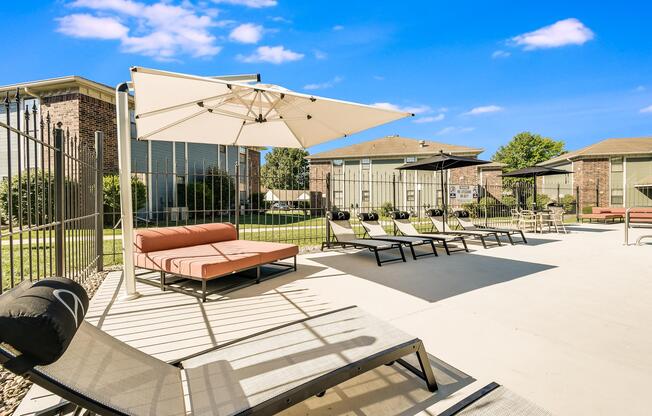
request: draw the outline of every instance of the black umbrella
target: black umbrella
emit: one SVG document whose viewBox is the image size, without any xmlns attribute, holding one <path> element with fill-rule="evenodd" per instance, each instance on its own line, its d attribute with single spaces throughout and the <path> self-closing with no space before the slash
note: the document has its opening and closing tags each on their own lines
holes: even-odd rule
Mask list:
<svg viewBox="0 0 652 416">
<path fill-rule="evenodd" d="M 441 149 L 439 154 L 416 162 L 408 163 L 397 168 L 400 170 L 414 170 L 435 171 L 439 171 L 441 183 L 443 204 L 443 222 L 445 227 L 447 214 L 446 193 L 444 190 L 444 170 L 491 163 L 489 161 L 481 160 L 475 158 L 458 156 L 444 153 Z M 443 232 L 446 230 L 440 230 Z"/>
<path fill-rule="evenodd" d="M 543 176 L 565 174 L 569 174 L 574 172 L 565 170 L 553 168 L 542 166 L 533 166 L 512 171 L 501 176 L 506 177 L 533 178 L 534 183 L 533 188 L 533 207 L 536 211 L 537 186 L 536 179 L 539 176 Z"/>
</svg>

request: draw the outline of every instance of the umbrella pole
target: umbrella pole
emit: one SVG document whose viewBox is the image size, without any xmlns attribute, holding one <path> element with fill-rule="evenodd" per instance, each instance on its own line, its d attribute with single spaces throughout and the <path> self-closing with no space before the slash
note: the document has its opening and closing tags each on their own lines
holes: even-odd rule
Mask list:
<svg viewBox="0 0 652 416">
<path fill-rule="evenodd" d="M 443 228 L 442 233 L 445 232 L 445 228 L 447 219 L 446 196 L 446 191 L 444 187 L 444 173 L 443 165 L 440 171 L 440 177 L 442 192 L 442 198 L 443 220 Z"/>
<path fill-rule="evenodd" d="M 536 199 L 537 201 L 537 180 L 536 182 L 537 176 L 535 175 L 533 175 L 534 184 L 533 187 L 533 211 L 535 211 L 536 213 L 537 208 L 537 204 Z"/>
<path fill-rule="evenodd" d="M 126 292 L 121 300 L 130 300 L 138 298 L 140 295 L 136 289 L 133 249 L 133 210 L 131 190 L 131 160 L 130 143 L 131 135 L 129 109 L 129 90 L 128 83 L 125 82 L 117 86 L 116 90 L 117 122 L 119 166 L 120 203 L 122 216 L 121 221 L 122 233 L 123 279 Z"/>
</svg>

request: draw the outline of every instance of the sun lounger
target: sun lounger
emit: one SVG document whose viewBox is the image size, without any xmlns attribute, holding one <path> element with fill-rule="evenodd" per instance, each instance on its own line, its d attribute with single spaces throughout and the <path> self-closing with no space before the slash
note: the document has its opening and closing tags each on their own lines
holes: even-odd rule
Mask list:
<svg viewBox="0 0 652 416">
<path fill-rule="evenodd" d="M 358 238 L 351 226 L 350 221 L 350 213 L 347 211 L 328 211 L 326 215 L 329 226 L 336 240 L 327 241 L 322 243 L 321 250 L 325 247 L 337 246 L 345 248 L 349 247 L 367 249 L 374 253 L 378 266 L 388 262 L 401 261 L 406 262 L 401 243 L 368 238 Z M 398 249 L 401 257 L 398 257 L 381 260 L 379 252 L 394 249 Z"/>
<path fill-rule="evenodd" d="M 502 246 L 498 233 L 487 231 L 473 231 L 457 230 L 445 231 L 443 220 L 438 219 L 439 217 L 443 218 L 443 211 L 436 209 L 427 210 L 427 215 L 430 219 L 433 225 L 433 229 L 440 233 L 447 234 L 464 236 L 479 239 L 486 250 L 487 247 L 486 238 L 490 237 L 495 238 L 497 246 Z"/>
<path fill-rule="evenodd" d="M 514 245 L 514 242 L 511 235 L 519 235 L 524 243 L 527 244 L 527 241 L 522 230 L 516 229 L 505 228 L 485 227 L 476 225 L 471 221 L 469 220 L 470 216 L 468 211 L 461 210 L 454 212 L 454 217 L 457 219 L 458 223 L 463 230 L 468 231 L 484 231 L 493 232 L 507 236 L 511 244 Z"/>
<path fill-rule="evenodd" d="M 430 239 L 439 243 L 442 244 L 447 254 L 458 251 L 469 251 L 465 240 L 463 236 L 439 234 L 435 233 L 425 233 L 419 232 L 409 220 L 410 215 L 408 212 L 400 211 L 396 211 L 391 214 L 394 223 L 401 234 L 405 236 Z M 449 243 L 458 243 L 462 244 L 463 248 L 454 250 L 450 250 Z"/>
<path fill-rule="evenodd" d="M 163 290 L 170 289 L 198 297 L 205 301 L 207 296 L 218 291 L 223 293 L 243 286 L 238 284 L 227 289 L 221 288 L 207 291 L 207 281 L 251 269 L 256 269 L 256 283 L 261 282 L 261 266 L 268 264 L 280 267 L 279 271 L 269 277 L 296 269 L 296 256 L 298 252 L 298 245 L 290 244 L 243 240 L 238 239 L 235 225 L 228 223 L 206 224 L 136 230 L 134 242 L 135 247 L 134 260 L 136 267 L 160 272 L 160 283 L 155 283 L 149 279 L 137 277 L 140 282 L 158 286 Z M 202 289 L 200 293 L 184 286 L 174 285 L 178 281 L 188 279 L 200 281 Z M 279 260 L 293 258 L 293 263 L 279 263 Z M 174 280 L 170 281 L 166 280 L 166 274 L 172 274 Z"/>
<path fill-rule="evenodd" d="M 433 239 L 422 238 L 418 237 L 388 235 L 387 233 L 379 222 L 379 214 L 373 213 L 360 213 L 358 216 L 361 224 L 365 230 L 365 234 L 374 239 L 400 243 L 408 247 L 411 251 L 412 256 L 415 261 L 419 257 L 431 255 L 431 253 L 417 254 L 414 248 L 415 246 L 426 245 L 431 245 L 433 255 L 438 256 Z"/>
<path fill-rule="evenodd" d="M 124 343 L 83 320 L 89 304 L 84 288 L 66 278 L 50 278 L 35 283 L 27 282 L 0 296 L 0 365 L 67 400 L 47 410 L 47 414 L 77 414 L 83 409 L 102 415 L 156 416 L 275 414 L 313 396 L 322 396 L 326 390 L 354 377 L 383 365 L 397 363 L 423 379 L 429 391 L 437 391 L 437 385 L 423 342 L 354 306 L 313 316 L 237 339 L 172 362 L 164 362 Z M 415 353 L 418 364 L 413 365 L 403 359 Z"/>
</svg>

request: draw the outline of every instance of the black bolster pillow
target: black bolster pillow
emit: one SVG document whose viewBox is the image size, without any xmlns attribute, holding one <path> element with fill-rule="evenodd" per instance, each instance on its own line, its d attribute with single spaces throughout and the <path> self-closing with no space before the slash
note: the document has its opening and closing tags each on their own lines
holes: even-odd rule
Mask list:
<svg viewBox="0 0 652 416">
<path fill-rule="evenodd" d="M 88 309 L 89 300 L 85 290 L 77 283 L 67 278 L 49 278 L 33 283 L 25 282 L 0 297 L 0 341 L 10 345 L 38 365 L 45 365 L 53 363 L 61 357 L 71 342 Z"/>
<path fill-rule="evenodd" d="M 426 211 L 426 215 L 427 215 L 430 217 L 434 217 L 443 216 L 443 210 L 439 209 L 429 209 Z"/>
<path fill-rule="evenodd" d="M 378 221 L 379 217 L 377 213 L 373 212 L 369 212 L 371 213 L 362 213 L 358 214 L 358 219 L 361 221 Z"/>
<path fill-rule="evenodd" d="M 459 210 L 454 212 L 454 216 L 458 217 L 459 218 L 469 218 L 470 216 L 469 212 L 465 210 Z"/>
<path fill-rule="evenodd" d="M 328 211 L 326 214 L 328 219 L 330 220 L 337 221 L 345 221 L 350 219 L 350 212 L 346 211 Z"/>
<path fill-rule="evenodd" d="M 409 212 L 403 211 L 395 211 L 391 213 L 391 217 L 394 219 L 409 219 L 410 215 Z"/>
</svg>

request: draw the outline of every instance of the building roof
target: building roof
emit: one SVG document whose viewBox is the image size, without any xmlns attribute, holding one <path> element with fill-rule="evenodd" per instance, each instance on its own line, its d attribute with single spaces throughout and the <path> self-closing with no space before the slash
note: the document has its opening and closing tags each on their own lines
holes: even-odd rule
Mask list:
<svg viewBox="0 0 652 416">
<path fill-rule="evenodd" d="M 493 162 L 476 166 L 481 170 L 500 170 L 506 166 L 507 166 L 505 163 L 493 161 Z"/>
<path fill-rule="evenodd" d="M 439 142 L 402 137 L 395 135 L 355 144 L 311 155 L 306 158 L 313 160 L 328 159 L 372 157 L 415 156 L 421 155 L 428 156 L 438 154 L 441 150 L 447 153 L 462 155 L 477 155 L 485 149 L 443 143 Z"/>
<path fill-rule="evenodd" d="M 0 93 L 3 94 L 7 92 L 11 94 L 18 88 L 22 94 L 35 96 L 39 97 L 57 95 L 69 92 L 77 92 L 113 103 L 115 99 L 115 89 L 109 86 L 80 76 L 71 75 L 68 76 L 18 83 L 0 86 Z"/>
<path fill-rule="evenodd" d="M 552 165 L 567 161 L 584 157 L 628 155 L 639 154 L 652 154 L 652 137 L 639 137 L 635 138 L 614 138 L 606 139 L 578 150 L 569 152 L 541 163 L 538 165 Z"/>
</svg>

